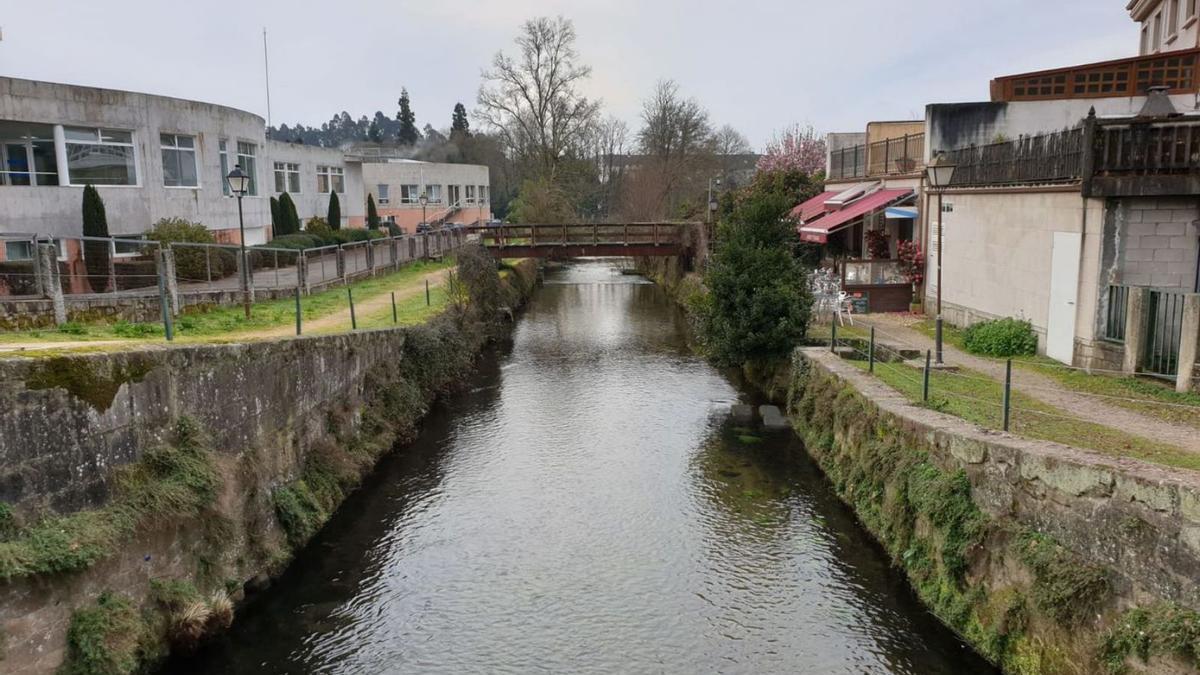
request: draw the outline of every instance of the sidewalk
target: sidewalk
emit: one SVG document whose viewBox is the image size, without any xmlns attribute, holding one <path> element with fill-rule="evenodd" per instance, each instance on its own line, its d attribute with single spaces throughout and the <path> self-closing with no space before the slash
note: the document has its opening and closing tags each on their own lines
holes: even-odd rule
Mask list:
<svg viewBox="0 0 1200 675">
<path fill-rule="evenodd" d="M 1029 397 L 1067 412 L 1074 417 L 1140 437 L 1176 446 L 1186 451 L 1200 454 L 1200 435 L 1195 428 L 1171 423 L 1143 415 L 1128 409 L 1107 404 L 1093 397 L 1071 391 L 1053 378 L 1021 368 L 1013 368 L 1013 388 Z M 924 351 L 934 349 L 934 339 L 908 326 L 912 319 L 903 315 L 874 314 L 854 316 L 856 326 L 876 327 L 877 341 L 896 346 L 905 346 Z M 947 363 L 971 369 L 1001 382 L 1005 375 L 1005 362 L 972 355 L 945 343 L 944 356 Z"/>
</svg>

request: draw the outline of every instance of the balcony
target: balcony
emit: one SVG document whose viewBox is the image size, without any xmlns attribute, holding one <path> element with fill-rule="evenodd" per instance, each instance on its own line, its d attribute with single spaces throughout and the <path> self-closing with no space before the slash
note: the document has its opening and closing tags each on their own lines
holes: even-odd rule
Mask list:
<svg viewBox="0 0 1200 675">
<path fill-rule="evenodd" d="M 873 178 L 917 173 L 923 166 L 925 134 L 911 134 L 868 144 L 847 147 L 831 153 L 829 179 Z"/>
<path fill-rule="evenodd" d="M 997 78 L 991 81 L 991 100 L 998 102 L 1130 97 L 1144 95 L 1153 86 L 1166 87 L 1169 94 L 1188 94 L 1197 92 L 1200 81 L 1200 48 L 1198 48 L 1022 74 Z"/>
</svg>

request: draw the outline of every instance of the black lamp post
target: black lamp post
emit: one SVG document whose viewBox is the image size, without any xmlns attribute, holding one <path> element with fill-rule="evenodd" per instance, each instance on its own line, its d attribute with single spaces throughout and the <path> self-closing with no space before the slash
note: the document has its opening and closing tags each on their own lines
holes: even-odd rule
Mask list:
<svg viewBox="0 0 1200 675">
<path fill-rule="evenodd" d="M 240 237 L 240 246 L 243 299 L 246 320 L 251 318 L 251 303 L 250 299 L 248 261 L 246 254 L 246 248 L 242 199 L 248 191 L 251 177 L 243 171 L 240 165 L 236 165 L 226 177 L 231 193 L 236 196 L 238 205 Z"/>
<path fill-rule="evenodd" d="M 426 192 L 422 190 L 422 192 L 419 196 L 418 201 L 422 208 L 422 224 L 427 225 L 426 214 L 426 208 L 429 200 Z M 420 228 L 418 226 L 418 231 Z"/>
<path fill-rule="evenodd" d="M 939 153 L 935 161 L 926 168 L 928 184 L 937 194 L 937 275 L 935 339 L 936 363 L 939 365 L 943 364 L 943 326 L 942 303 L 943 217 L 943 196 L 945 189 L 951 184 L 957 165 L 947 161 L 943 153 Z"/>
</svg>

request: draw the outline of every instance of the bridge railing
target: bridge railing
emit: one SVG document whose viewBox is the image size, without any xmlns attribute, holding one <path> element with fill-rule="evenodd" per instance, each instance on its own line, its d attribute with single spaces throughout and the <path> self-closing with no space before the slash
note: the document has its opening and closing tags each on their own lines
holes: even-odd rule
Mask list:
<svg viewBox="0 0 1200 675">
<path fill-rule="evenodd" d="M 497 225 L 478 228 L 482 244 L 488 248 L 558 246 L 676 246 L 682 242 L 682 225 L 678 223 L 629 223 L 625 224 L 571 224 Z"/>
</svg>

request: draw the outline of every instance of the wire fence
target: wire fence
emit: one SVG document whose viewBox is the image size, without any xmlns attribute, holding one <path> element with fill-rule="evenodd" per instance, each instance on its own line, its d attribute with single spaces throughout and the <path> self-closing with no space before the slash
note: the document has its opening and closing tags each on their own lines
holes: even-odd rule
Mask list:
<svg viewBox="0 0 1200 675">
<path fill-rule="evenodd" d="M 1131 377 L 1127 372 L 1083 368 L 1028 359 L 1012 358 L 994 364 L 1004 368 L 1002 376 L 994 377 L 972 371 L 962 372 L 957 364 L 936 365 L 932 363 L 932 351 L 872 325 L 866 335 L 839 336 L 836 322 L 831 327 L 830 350 L 844 358 L 865 363 L 868 374 L 885 374 L 917 393 L 916 402 L 933 407 L 940 401 L 958 401 L 997 409 L 998 417 L 994 428 L 1010 432 L 1016 416 L 1032 415 L 1040 418 L 1107 426 L 1111 419 L 1096 419 L 1112 415 L 1105 412 L 1115 406 L 1135 415 L 1158 409 L 1184 416 L 1193 411 L 1200 421 L 1200 403 L 1166 401 L 1174 392 L 1162 397 L 1127 395 L 1083 391 L 1065 386 L 1025 382 L 1013 383 L 1013 365 L 1081 372 L 1096 377 Z M 1059 407 L 1066 398 L 1085 402 L 1092 417 Z M 944 383 L 953 381 L 966 384 L 974 393 L 966 393 Z M 985 398 L 980 392 L 996 389 L 995 398 Z M 1014 397 L 1024 394 L 1025 404 L 1014 404 Z"/>
<path fill-rule="evenodd" d="M 45 306 L 73 306 L 74 302 L 86 302 L 87 308 L 117 314 L 125 303 L 165 296 L 173 314 L 178 312 L 179 296 L 211 294 L 211 302 L 238 302 L 240 292 L 283 291 L 294 289 L 301 294 L 397 269 L 412 261 L 441 256 L 462 246 L 468 239 L 466 228 L 450 227 L 425 233 L 387 237 L 307 249 L 221 244 L 193 242 L 161 242 L 136 238 L 56 237 L 0 235 L 0 301 L 30 316 Z M 66 309 L 44 309 L 55 314 L 54 323 L 65 323 Z"/>
</svg>

